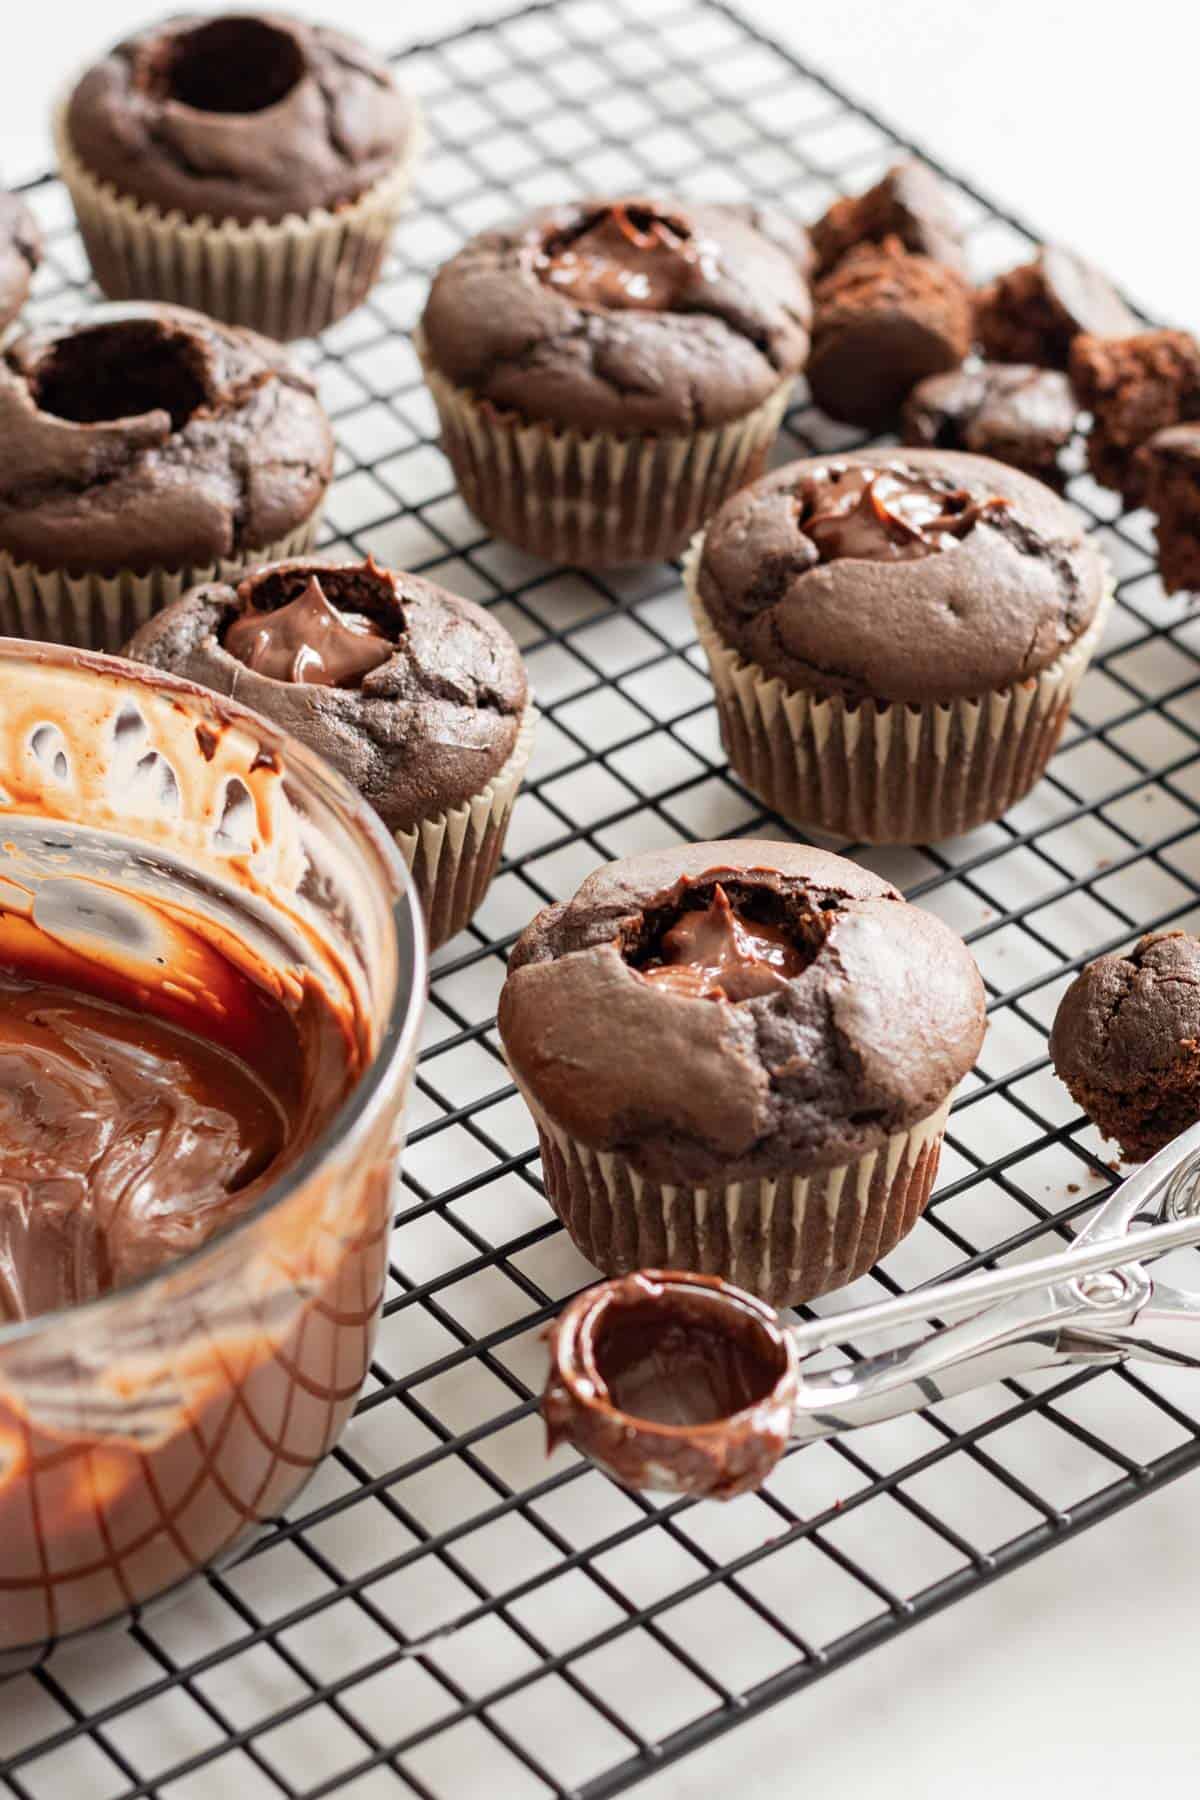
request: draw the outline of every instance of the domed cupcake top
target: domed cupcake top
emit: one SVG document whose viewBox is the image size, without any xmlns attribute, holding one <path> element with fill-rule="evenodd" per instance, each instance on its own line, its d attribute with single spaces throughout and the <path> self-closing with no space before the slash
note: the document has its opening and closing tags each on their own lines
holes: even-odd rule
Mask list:
<svg viewBox="0 0 1200 1800">
<path fill-rule="evenodd" d="M 387 65 L 354 39 L 291 17 L 265 13 L 170 18 L 124 40 L 80 79 L 67 104 L 66 128 L 71 148 L 94 176 L 143 204 L 196 219 L 250 223 L 346 206 L 390 170 L 407 148 L 416 121 L 412 101 L 396 87 Z"/>
<path fill-rule="evenodd" d="M 840 857 L 796 845 L 733 840 L 655 852 L 608 865 L 587 879 L 573 899 L 540 912 L 515 945 L 499 1009 L 499 1027 L 514 1074 L 555 1125 L 594 1149 L 618 1153 L 650 1179 L 685 1184 L 756 1178 L 787 1167 L 825 1168 L 854 1158 L 935 1111 L 972 1064 L 983 1033 L 983 987 L 972 957 L 942 922 L 905 902 L 894 887 Z"/>
<path fill-rule="evenodd" d="M 593 198 L 540 210 L 517 224 L 477 235 L 435 277 L 422 322 L 426 353 L 440 374 L 500 409 L 581 431 L 682 433 L 724 423 L 756 406 L 804 364 L 811 311 L 806 276 L 809 252 L 805 234 L 778 215 L 641 196 L 615 199 Z"/>
<path fill-rule="evenodd" d="M 126 650 L 133 658 L 186 677 L 252 707 L 327 758 L 364 794 L 392 831 L 409 831 L 418 821 L 471 799 L 497 774 L 514 749 L 529 696 L 524 666 L 514 641 L 491 613 L 426 581 L 370 562 L 345 564 L 299 558 L 260 566 L 235 585 L 215 581 L 197 586 L 139 628 Z"/>
<path fill-rule="evenodd" d="M 920 703 L 947 701 L 1008 686 L 1041 672 L 1088 628 L 1104 594 L 1105 566 L 1073 509 L 1036 479 L 990 459 L 961 453 L 895 447 L 787 464 L 737 494 L 717 513 L 706 532 L 697 574 L 698 593 L 717 632 L 743 656 L 793 687 L 845 697 Z"/>
<path fill-rule="evenodd" d="M 182 308 L 146 302 L 103 307 L 67 326 L 32 329 L 10 341 L 0 356 L 0 546 L 22 561 L 73 571 L 204 567 L 280 541 L 312 515 L 332 477 L 334 439 L 313 383 L 273 341 Z"/>
</svg>

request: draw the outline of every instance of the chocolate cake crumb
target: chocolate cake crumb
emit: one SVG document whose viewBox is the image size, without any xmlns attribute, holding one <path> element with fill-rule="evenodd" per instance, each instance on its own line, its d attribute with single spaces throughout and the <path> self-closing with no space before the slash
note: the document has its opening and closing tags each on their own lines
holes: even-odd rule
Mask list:
<svg viewBox="0 0 1200 1800">
<path fill-rule="evenodd" d="M 1164 590 L 1169 594 L 1184 590 L 1200 594 L 1200 423 L 1175 426 L 1155 434 L 1137 454 L 1137 464 L 1147 506 L 1156 515 L 1159 573 Z"/>
<path fill-rule="evenodd" d="M 860 195 L 839 198 L 813 227 L 811 234 L 819 276 L 829 272 L 848 251 L 864 243 L 882 244 L 888 237 L 896 237 L 907 251 L 922 254 L 961 273 L 966 270 L 961 234 L 945 188 L 933 171 L 916 159 L 908 159 L 892 167 L 877 183 Z"/>
<path fill-rule="evenodd" d="M 1128 506 L 1143 505 L 1147 465 L 1136 453 L 1154 434 L 1178 423 L 1200 419 L 1200 342 L 1188 332 L 1156 329 L 1121 338 L 1102 338 L 1088 333 L 1077 338 L 1071 349 L 1070 372 L 1077 399 L 1094 417 L 1088 441 L 1088 464 L 1099 483 L 1120 492 Z"/>
<path fill-rule="evenodd" d="M 910 253 L 894 235 L 879 245 L 866 243 L 848 251 L 814 289 L 815 311 L 808 374 L 814 400 L 831 417 L 872 429 L 893 421 L 909 391 L 924 377 L 956 368 L 968 353 L 971 340 L 971 294 L 963 276 L 925 255 Z"/>
<path fill-rule="evenodd" d="M 1135 329 L 1136 320 L 1099 269 L 1059 246 L 1043 246 L 1034 260 L 1003 273 L 979 290 L 975 304 L 975 333 L 984 352 L 992 361 L 1024 363 L 1063 370 L 1067 369 L 1073 339 L 1081 332 L 1114 336 L 1126 335 Z"/>
</svg>

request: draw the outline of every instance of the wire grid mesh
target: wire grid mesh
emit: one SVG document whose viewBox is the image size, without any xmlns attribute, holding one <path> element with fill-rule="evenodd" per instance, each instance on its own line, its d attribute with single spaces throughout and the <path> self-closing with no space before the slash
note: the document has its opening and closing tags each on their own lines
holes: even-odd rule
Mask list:
<svg viewBox="0 0 1200 1800">
<path fill-rule="evenodd" d="M 764 1492 L 722 1507 L 628 1496 L 565 1450 L 547 1464 L 535 1404 L 545 1365 L 538 1335 L 566 1296 L 593 1278 L 545 1206 L 532 1125 L 507 1081 L 492 1023 L 507 947 L 532 913 L 608 858 L 693 837 L 780 832 L 724 769 L 708 682 L 672 567 L 606 578 L 548 567 L 484 537 L 455 494 L 408 336 L 433 267 L 472 232 L 503 214 L 573 192 L 665 187 L 715 198 L 771 198 L 813 217 L 838 189 L 862 187 L 894 157 L 899 139 L 711 0 L 563 0 L 410 52 L 402 75 L 423 94 L 432 140 L 388 276 L 364 308 L 309 349 L 339 434 L 338 478 L 328 505 L 329 545 L 420 571 L 495 608 L 523 647 L 544 717 L 533 769 L 514 821 L 507 860 L 472 929 L 437 955 L 377 1357 L 355 1421 L 298 1504 L 238 1563 L 124 1633 L 74 1646 L 6 1686 L 0 1705 L 2 1787 L 22 1800 L 54 1795 L 196 1797 L 611 1794 L 1200 1460 L 1191 1377 L 1123 1370 L 1011 1382 L 787 1458 Z M 967 935 L 990 989 L 989 1039 L 953 1115 L 935 1200 L 925 1221 L 880 1269 L 826 1306 L 845 1306 L 1036 1247 L 1093 1207 L 1113 1183 L 1099 1143 L 1047 1069 L 1043 1035 L 1072 970 L 1149 926 L 1200 921 L 1200 622 L 1161 595 L 1145 515 L 1127 516 L 1081 473 L 1070 482 L 1120 577 L 1114 618 L 1049 777 L 1001 822 L 939 848 L 861 852 L 863 859 Z M 61 317 L 87 300 L 86 269 L 62 189 L 47 179 L 31 193 L 52 238 L 34 309 Z M 1019 260 L 1030 242 L 1019 226 L 956 183 L 977 274 Z M 789 415 L 777 458 L 859 442 L 799 403 Z"/>
</svg>

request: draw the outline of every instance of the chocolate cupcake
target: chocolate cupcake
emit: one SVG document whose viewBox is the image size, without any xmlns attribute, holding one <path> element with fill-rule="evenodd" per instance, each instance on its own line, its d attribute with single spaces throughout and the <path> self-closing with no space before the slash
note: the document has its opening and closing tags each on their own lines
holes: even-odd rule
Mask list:
<svg viewBox="0 0 1200 1800">
<path fill-rule="evenodd" d="M 415 103 L 397 88 L 387 66 L 354 39 L 283 14 L 172 17 L 123 41 L 81 77 L 55 122 L 59 159 L 97 282 L 111 298 L 153 298 L 183 303 L 281 339 L 314 334 L 361 303 L 377 278 L 396 217 L 406 195 L 419 132 Z"/>
<path fill-rule="evenodd" d="M 98 308 L 72 325 L 31 330 L 11 341 L 0 356 L 0 624 L 7 633 L 115 651 L 146 617 L 210 574 L 229 576 L 254 562 L 305 549 L 313 542 L 333 464 L 333 436 L 312 382 L 270 341 L 179 308 L 132 304 Z"/>
<path fill-rule="evenodd" d="M 808 347 L 807 239 L 789 223 L 742 209 L 646 199 L 586 200 L 541 210 L 518 224 L 476 236 L 435 276 L 417 344 L 441 420 L 442 441 L 465 501 L 491 531 L 540 556 L 595 566 L 674 556 L 726 495 L 761 471 Z"/>
<path fill-rule="evenodd" d="M 951 1093 L 975 1061 L 984 1033 L 984 992 L 976 966 L 958 937 L 873 874 L 826 852 L 772 842 L 730 841 L 655 852 L 608 865 L 589 877 L 572 900 L 540 913 L 515 944 L 497 1023 L 511 1070 L 539 1128 L 546 1194 L 582 1253 L 608 1275 L 651 1265 L 717 1274 L 776 1304 L 795 1304 L 856 1279 L 909 1232 L 930 1197 Z"/>
<path fill-rule="evenodd" d="M 1149 1158 L 1200 1117 L 1200 939 L 1179 930 L 1146 935 L 1129 955 L 1105 954 L 1088 964 L 1062 996 L 1048 1044 L 1055 1069 L 1079 1105 L 1105 1137 L 1116 1139 L 1128 1161 Z"/>
<path fill-rule="evenodd" d="M 1036 783 L 1062 733 L 1076 689 L 1102 633 L 1112 595 L 1104 564 L 1069 505 L 1032 478 L 989 459 L 950 452 L 883 448 L 790 464 L 728 501 L 685 558 L 685 580 L 715 687 L 723 740 L 733 769 L 771 807 L 792 821 L 857 840 L 912 843 L 955 835 L 998 816 Z"/>
<path fill-rule="evenodd" d="M 24 305 L 29 293 L 32 277 L 42 258 L 42 241 L 40 231 L 30 211 L 16 195 L 0 191 L 0 330 L 9 325 Z"/>
<path fill-rule="evenodd" d="M 195 681 L 253 708 L 323 755 L 373 804 L 405 856 L 422 899 L 434 948 L 465 927 L 491 882 L 532 744 L 535 717 L 520 653 L 504 628 L 482 608 L 421 579 L 368 563 L 340 564 L 302 558 L 257 567 L 236 585 L 215 581 L 196 587 L 141 628 L 126 647 L 130 657 Z"/>
</svg>

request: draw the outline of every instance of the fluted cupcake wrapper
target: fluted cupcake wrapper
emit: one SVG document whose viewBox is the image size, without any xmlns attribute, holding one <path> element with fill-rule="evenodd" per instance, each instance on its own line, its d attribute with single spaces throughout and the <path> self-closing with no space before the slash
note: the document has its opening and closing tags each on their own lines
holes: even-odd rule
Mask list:
<svg viewBox="0 0 1200 1800">
<path fill-rule="evenodd" d="M 794 1305 L 843 1286 L 863 1275 L 909 1233 L 927 1204 L 935 1178 L 950 1100 L 910 1128 L 851 1162 L 826 1169 L 701 1188 L 666 1185 L 641 1177 L 623 1157 L 589 1148 L 551 1122 L 527 1090 L 517 1083 L 538 1127 L 547 1197 L 579 1251 L 603 1274 L 620 1275 L 648 1266 L 718 1275 L 776 1306 Z"/>
<path fill-rule="evenodd" d="M 60 174 L 67 185 L 95 279 L 110 300 L 151 299 L 185 305 L 231 324 L 247 326 L 280 340 L 315 335 L 362 303 L 377 280 L 394 226 L 409 193 L 412 166 L 423 134 L 415 127 L 401 162 L 355 201 L 334 211 L 322 208 L 274 222 L 241 223 L 190 218 L 143 204 L 93 176 L 75 155 L 67 133 L 65 105 L 56 113 L 55 135 Z"/>
<path fill-rule="evenodd" d="M 790 378 L 754 410 L 726 425 L 678 435 L 619 436 L 523 422 L 450 382 L 431 365 L 418 334 L 416 344 L 439 415 L 443 446 L 466 504 L 493 533 L 527 551 L 553 561 L 596 567 L 672 558 L 728 496 L 761 473 L 794 385 Z"/>
<path fill-rule="evenodd" d="M 773 810 L 798 825 L 868 843 L 923 843 L 953 837 L 1001 815 L 1039 781 L 1066 725 L 1074 695 L 1103 634 L 1113 598 L 1108 586 L 1089 628 L 1040 674 L 979 696 L 922 704 L 846 700 L 793 689 L 725 644 L 712 623 L 696 588 L 703 540 L 701 533 L 684 556 L 684 580 L 699 638 L 708 660 L 717 702 L 722 739 L 733 771 Z"/>
<path fill-rule="evenodd" d="M 0 634 L 118 653 L 138 627 L 193 586 L 208 581 L 235 581 L 256 565 L 306 553 L 315 541 L 320 521 L 319 509 L 284 538 L 211 565 L 141 572 L 87 573 L 75 575 L 22 562 L 0 549 Z"/>
<path fill-rule="evenodd" d="M 512 753 L 491 781 L 467 802 L 419 823 L 412 831 L 394 833 L 396 843 L 410 869 L 425 912 L 431 949 L 435 949 L 465 927 L 484 898 L 500 858 L 511 814 L 531 754 L 538 717 L 533 707 L 526 708 Z"/>
</svg>

